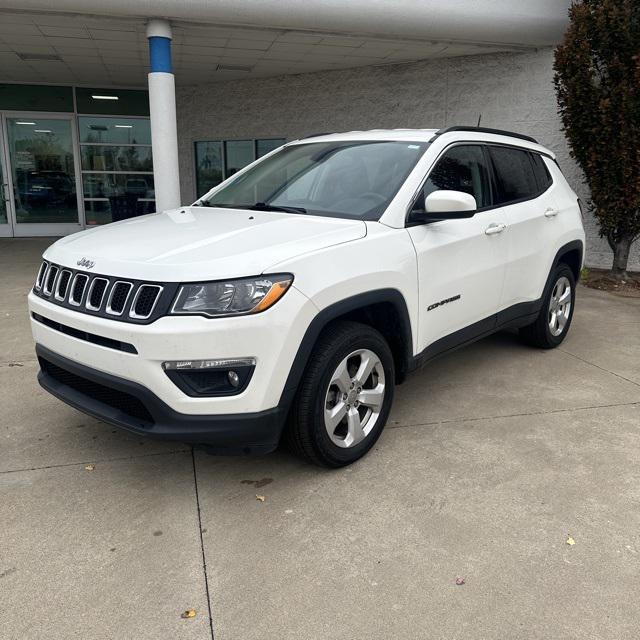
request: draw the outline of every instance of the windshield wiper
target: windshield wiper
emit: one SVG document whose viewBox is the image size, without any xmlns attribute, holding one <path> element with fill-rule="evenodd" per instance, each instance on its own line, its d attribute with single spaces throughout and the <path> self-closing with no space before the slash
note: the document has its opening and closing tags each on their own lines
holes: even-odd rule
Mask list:
<svg viewBox="0 0 640 640">
<path fill-rule="evenodd" d="M 297 207 L 283 206 L 268 204 L 263 202 L 259 202 L 249 206 L 245 207 L 250 210 L 269 211 L 277 212 L 298 213 L 307 213 L 307 209 L 301 207 Z"/>
</svg>

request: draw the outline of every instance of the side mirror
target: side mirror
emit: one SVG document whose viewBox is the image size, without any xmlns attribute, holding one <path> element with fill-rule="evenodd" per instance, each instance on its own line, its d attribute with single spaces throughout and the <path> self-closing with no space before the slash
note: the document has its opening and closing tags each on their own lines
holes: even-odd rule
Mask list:
<svg viewBox="0 0 640 640">
<path fill-rule="evenodd" d="M 411 220 L 415 222 L 431 222 L 443 220 L 461 219 L 470 218 L 474 216 L 477 210 L 477 204 L 475 198 L 469 194 L 460 191 L 446 190 L 437 190 L 428 195 L 424 202 L 424 210 L 414 209 L 411 213 Z"/>
<path fill-rule="evenodd" d="M 472 217 L 475 213 L 477 209 L 477 204 L 475 198 L 469 194 L 459 191 L 441 190 L 430 193 L 425 200 L 425 207 L 426 213 L 431 215 L 438 214 L 434 217 L 445 218 Z"/>
</svg>

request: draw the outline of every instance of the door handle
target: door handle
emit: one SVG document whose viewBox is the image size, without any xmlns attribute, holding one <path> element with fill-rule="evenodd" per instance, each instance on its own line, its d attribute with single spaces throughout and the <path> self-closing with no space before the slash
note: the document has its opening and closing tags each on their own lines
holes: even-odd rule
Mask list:
<svg viewBox="0 0 640 640">
<path fill-rule="evenodd" d="M 505 230 L 507 225 L 503 223 L 491 223 L 485 230 L 485 235 L 493 235 L 501 233 Z"/>
<path fill-rule="evenodd" d="M 550 207 L 546 209 L 544 213 L 545 217 L 550 218 L 557 216 L 559 212 L 558 209 L 552 208 Z"/>
</svg>

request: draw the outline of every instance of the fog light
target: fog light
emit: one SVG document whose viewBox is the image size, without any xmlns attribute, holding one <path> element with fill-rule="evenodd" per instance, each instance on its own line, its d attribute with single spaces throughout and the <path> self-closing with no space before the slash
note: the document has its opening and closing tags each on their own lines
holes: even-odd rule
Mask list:
<svg viewBox="0 0 640 640">
<path fill-rule="evenodd" d="M 229 359 L 195 360 L 169 361 L 161 364 L 167 376 L 186 394 L 192 397 L 210 397 L 234 395 L 241 393 L 246 389 L 255 368 L 256 358 L 235 358 Z"/>
</svg>

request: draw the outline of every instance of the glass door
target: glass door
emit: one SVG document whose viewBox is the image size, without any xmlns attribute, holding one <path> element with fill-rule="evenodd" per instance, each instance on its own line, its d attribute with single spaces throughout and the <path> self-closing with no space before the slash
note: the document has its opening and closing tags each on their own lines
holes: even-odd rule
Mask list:
<svg viewBox="0 0 640 640">
<path fill-rule="evenodd" d="M 79 174 L 78 159 L 75 153 L 75 133 L 70 116 L 7 114 L 5 118 L 7 168 L 10 200 L 9 218 L 15 236 L 54 236 L 65 235 L 81 229 L 79 201 Z"/>
<path fill-rule="evenodd" d="M 8 180 L 8 175 L 5 166 L 5 151 L 2 134 L 2 127 L 0 127 L 0 237 L 5 237 L 13 235 L 12 227 L 9 218 L 10 192 L 10 186 Z"/>
</svg>

